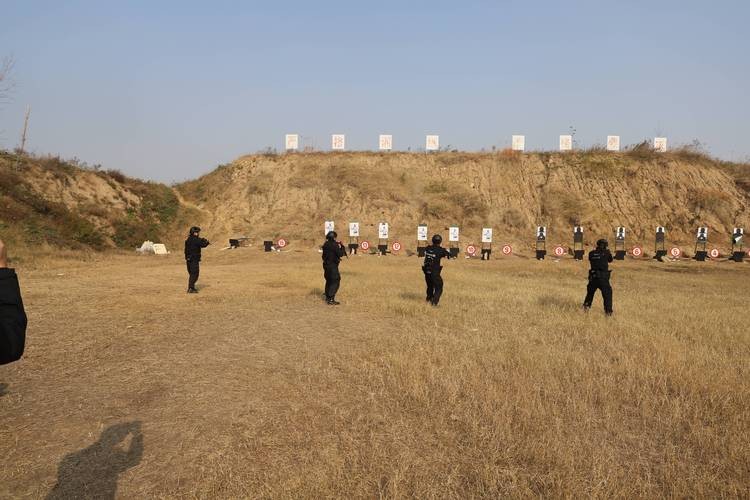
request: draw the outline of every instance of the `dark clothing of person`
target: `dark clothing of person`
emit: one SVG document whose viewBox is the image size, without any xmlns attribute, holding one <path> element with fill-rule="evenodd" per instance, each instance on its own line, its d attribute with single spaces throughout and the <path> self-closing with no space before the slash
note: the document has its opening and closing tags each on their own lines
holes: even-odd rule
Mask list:
<svg viewBox="0 0 750 500">
<path fill-rule="evenodd" d="M 3 268 L 0 271 L 0 364 L 6 364 L 20 359 L 24 351 L 27 320 L 22 301 L 17 275 L 13 269 Z"/>
<path fill-rule="evenodd" d="M 604 303 L 604 309 L 606 314 L 612 314 L 613 310 L 612 289 L 609 281 L 611 273 L 608 268 L 608 264 L 614 260 L 610 251 L 606 249 L 594 249 L 589 254 L 589 259 L 591 268 L 589 272 L 589 278 L 587 288 L 587 293 L 584 302 L 584 308 L 590 308 L 596 291 L 600 290 L 602 294 Z"/>
<path fill-rule="evenodd" d="M 426 300 L 430 302 L 434 305 L 438 305 L 440 299 L 443 291 L 443 281 L 441 275 L 442 266 L 439 264 L 442 258 L 451 258 L 450 252 L 442 247 L 435 245 L 430 245 L 425 248 L 425 254 L 422 269 L 425 276 L 426 290 Z"/>
<path fill-rule="evenodd" d="M 346 249 L 336 241 L 329 239 L 324 243 L 322 257 L 325 282 L 325 292 L 326 300 L 330 302 L 334 301 L 340 285 L 341 278 L 338 267 L 342 257 L 346 256 Z"/>
<path fill-rule="evenodd" d="M 206 239 L 192 234 L 185 240 L 185 260 L 194 260 L 200 262 L 201 258 L 201 249 L 206 247 L 209 245 L 209 241 Z"/>
<path fill-rule="evenodd" d="M 187 266 L 187 270 L 189 275 L 188 290 L 195 290 L 195 285 L 199 277 L 200 271 L 201 249 L 207 247 L 210 242 L 206 239 L 192 234 L 185 240 L 185 257 Z"/>
</svg>

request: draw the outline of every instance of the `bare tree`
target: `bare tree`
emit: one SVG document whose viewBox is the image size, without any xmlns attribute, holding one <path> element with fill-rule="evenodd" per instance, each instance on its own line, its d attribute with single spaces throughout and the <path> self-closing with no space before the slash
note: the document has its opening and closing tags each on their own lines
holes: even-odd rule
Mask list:
<svg viewBox="0 0 750 500">
<path fill-rule="evenodd" d="M 14 87 L 14 83 L 10 77 L 14 66 L 14 59 L 11 57 L 5 57 L 0 63 L 0 102 L 4 101 L 8 99 Z"/>
</svg>

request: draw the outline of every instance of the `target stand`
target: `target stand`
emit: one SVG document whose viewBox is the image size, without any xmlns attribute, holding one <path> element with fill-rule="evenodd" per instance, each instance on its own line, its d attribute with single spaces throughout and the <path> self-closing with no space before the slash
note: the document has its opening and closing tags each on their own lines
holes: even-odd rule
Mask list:
<svg viewBox="0 0 750 500">
<path fill-rule="evenodd" d="M 707 246 L 708 236 L 708 232 L 707 227 L 699 227 L 696 236 L 695 249 L 695 253 L 694 260 L 702 262 L 706 260 L 708 255 Z"/>
<path fill-rule="evenodd" d="M 417 231 L 417 257 L 424 257 L 427 245 L 428 233 L 428 228 L 427 224 L 423 223 L 418 226 Z"/>
<path fill-rule="evenodd" d="M 658 262 L 663 262 L 663 258 L 667 255 L 667 251 L 665 247 L 665 228 L 662 226 L 657 226 L 655 233 L 655 250 L 654 259 L 660 261 Z"/>
<path fill-rule="evenodd" d="M 449 251 L 451 258 L 457 258 L 460 253 L 459 238 L 460 231 L 458 226 L 450 226 L 449 229 Z"/>
<path fill-rule="evenodd" d="M 359 238 L 357 237 L 350 237 L 349 240 L 348 248 L 349 252 L 350 255 L 355 254 L 355 256 L 358 252 L 359 246 Z"/>
<path fill-rule="evenodd" d="M 377 245 L 379 255 L 385 256 L 387 252 L 388 248 L 388 240 L 386 239 L 379 239 L 378 247 Z"/>
<path fill-rule="evenodd" d="M 579 261 L 583 260 L 585 251 L 583 245 L 583 228 L 580 226 L 575 226 L 573 234 L 573 249 L 574 259 Z"/>
<path fill-rule="evenodd" d="M 271 252 L 272 250 L 273 245 L 273 241 L 268 240 L 264 240 L 263 242 L 264 252 Z"/>
<path fill-rule="evenodd" d="M 734 228 L 732 236 L 732 255 L 729 259 L 735 262 L 743 262 L 745 254 L 743 250 L 743 244 L 744 228 Z"/>
<path fill-rule="evenodd" d="M 538 226 L 537 228 L 535 248 L 537 260 L 544 260 L 546 255 L 546 227 L 542 226 Z"/>
<path fill-rule="evenodd" d="M 614 260 L 624 260 L 627 252 L 625 246 L 626 248 L 626 243 L 625 238 L 626 232 L 625 227 L 620 226 L 616 228 L 615 233 L 615 251 Z"/>
<path fill-rule="evenodd" d="M 481 253 L 481 260 L 490 260 L 490 258 L 492 251 L 492 244 L 490 243 L 484 243 L 482 244 Z"/>
</svg>

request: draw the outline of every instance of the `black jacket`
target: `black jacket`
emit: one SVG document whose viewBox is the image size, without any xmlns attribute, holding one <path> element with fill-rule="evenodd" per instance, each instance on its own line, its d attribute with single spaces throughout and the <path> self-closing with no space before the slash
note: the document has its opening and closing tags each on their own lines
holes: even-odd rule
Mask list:
<svg viewBox="0 0 750 500">
<path fill-rule="evenodd" d="M 342 257 L 346 255 L 346 250 L 337 242 L 333 240 L 326 240 L 322 248 L 323 251 L 322 256 L 323 266 L 337 266 L 340 262 Z"/>
<path fill-rule="evenodd" d="M 17 276 L 13 269 L 1 268 L 0 273 L 0 364 L 6 364 L 20 359 L 24 351 L 27 320 L 22 301 Z"/>
<path fill-rule="evenodd" d="M 592 272 L 593 271 L 608 271 L 608 263 L 613 262 L 613 257 L 610 251 L 607 249 L 603 250 L 595 249 L 589 252 L 589 259 Z"/>
<path fill-rule="evenodd" d="M 425 248 L 425 256 L 422 268 L 425 272 L 439 272 L 442 268 L 440 262 L 442 258 L 446 258 L 450 259 L 450 252 L 442 247 L 434 245 L 430 245 Z"/>
<path fill-rule="evenodd" d="M 201 261 L 201 249 L 206 247 L 210 244 L 208 240 L 191 234 L 185 241 L 185 259 L 191 261 Z"/>
</svg>

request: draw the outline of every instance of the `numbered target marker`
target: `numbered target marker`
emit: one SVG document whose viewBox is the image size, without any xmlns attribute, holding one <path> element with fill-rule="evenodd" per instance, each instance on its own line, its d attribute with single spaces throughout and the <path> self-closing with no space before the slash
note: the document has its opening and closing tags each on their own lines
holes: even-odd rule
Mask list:
<svg viewBox="0 0 750 500">
<path fill-rule="evenodd" d="M 714 259 L 719 258 L 720 254 L 720 252 L 718 249 L 714 248 L 712 249 L 711 249 L 709 253 L 710 257 Z"/>
<path fill-rule="evenodd" d="M 392 250 L 393 252 L 397 252 L 401 250 L 402 247 L 400 243 L 401 242 L 395 241 L 392 244 Z"/>
<path fill-rule="evenodd" d="M 554 252 L 555 256 L 560 257 L 561 257 L 565 254 L 565 250 L 563 246 L 562 246 L 559 245 L 554 248 Z"/>
<path fill-rule="evenodd" d="M 367 241 L 362 241 L 360 245 L 361 249 L 365 251 L 369 250 L 370 246 L 370 243 Z"/>
<path fill-rule="evenodd" d="M 285 239 L 281 238 L 277 241 L 277 245 L 279 248 L 283 248 L 287 245 L 287 241 Z"/>
<path fill-rule="evenodd" d="M 512 255 L 513 250 L 511 245 L 507 244 L 502 246 L 502 253 L 507 256 Z"/>
<path fill-rule="evenodd" d="M 643 251 L 641 247 L 640 246 L 636 246 L 632 248 L 631 253 L 633 257 L 640 257 L 643 255 Z"/>
<path fill-rule="evenodd" d="M 678 258 L 682 255 L 682 251 L 680 248 L 676 247 L 672 247 L 669 252 L 672 257 L 674 258 Z"/>
<path fill-rule="evenodd" d="M 476 254 L 477 250 L 477 248 L 473 245 L 468 245 L 466 249 L 466 251 L 470 256 L 474 256 Z"/>
</svg>

